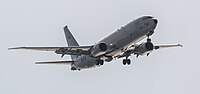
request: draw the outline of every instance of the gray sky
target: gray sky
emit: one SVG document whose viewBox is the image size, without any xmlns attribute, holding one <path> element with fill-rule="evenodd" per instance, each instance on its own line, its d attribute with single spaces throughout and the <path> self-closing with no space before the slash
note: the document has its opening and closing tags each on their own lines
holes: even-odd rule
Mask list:
<svg viewBox="0 0 200 94">
<path fill-rule="evenodd" d="M 93 0 L 1 0 L 0 3 L 0 65 L 0 94 L 66 94 L 95 93 L 100 94 L 104 93 L 129 94 L 200 94 L 200 74 L 199 51 L 200 46 L 199 41 L 199 34 L 200 9 L 198 0 L 166 0 L 164 1 L 158 0 Z M 68 25 L 73 34 L 81 45 L 88 45 L 93 44 L 132 20 L 144 15 L 152 15 L 158 19 L 159 23 L 151 40 L 156 44 L 173 43 L 181 43 L 185 46 L 182 48 L 177 48 L 165 49 L 153 52 L 149 57 L 140 57 L 136 59 L 135 56 L 130 57 L 133 63 L 131 66 L 123 66 L 120 59 L 106 64 L 102 67 L 94 69 L 84 70 L 80 72 L 74 72 L 70 71 L 69 67 L 60 65 L 34 65 L 34 61 L 68 60 L 70 56 L 66 56 L 61 60 L 60 55 L 56 55 L 52 52 L 21 51 L 7 51 L 7 47 L 24 46 L 65 46 L 66 44 L 63 31 L 63 26 Z"/>
</svg>

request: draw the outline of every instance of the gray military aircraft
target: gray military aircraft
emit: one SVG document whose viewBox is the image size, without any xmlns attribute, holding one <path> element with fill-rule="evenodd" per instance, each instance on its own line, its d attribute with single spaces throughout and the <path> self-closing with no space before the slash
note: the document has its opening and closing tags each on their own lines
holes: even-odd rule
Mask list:
<svg viewBox="0 0 200 94">
<path fill-rule="evenodd" d="M 87 46 L 79 46 L 78 42 L 75 39 L 69 30 L 67 26 L 64 27 L 64 31 L 66 38 L 68 46 L 69 47 L 23 47 L 9 48 L 9 50 L 12 49 L 26 49 L 30 50 L 49 51 L 53 51 L 57 54 L 61 54 L 61 58 L 65 55 L 71 55 L 72 60 L 68 61 L 60 61 L 40 62 L 36 62 L 36 64 L 70 64 L 71 66 L 71 70 L 79 70 L 89 68 L 93 68 L 97 66 L 100 66 L 104 64 L 104 62 L 110 62 L 115 58 L 122 58 L 124 57 L 123 61 L 123 65 L 131 65 L 131 60 L 127 58 L 132 54 L 136 55 L 136 57 L 140 56 L 141 55 L 147 55 L 147 56 L 154 50 L 156 50 L 162 48 L 175 47 L 179 46 L 182 47 L 182 45 L 181 44 L 169 45 L 154 45 L 151 41 L 150 36 L 153 34 L 158 22 L 158 20 L 151 16 L 144 16 L 132 21 L 123 27 L 122 27 L 113 33 L 97 43 L 93 45 Z M 147 38 L 147 41 L 140 44 L 136 44 L 140 41 L 145 38 Z"/>
</svg>

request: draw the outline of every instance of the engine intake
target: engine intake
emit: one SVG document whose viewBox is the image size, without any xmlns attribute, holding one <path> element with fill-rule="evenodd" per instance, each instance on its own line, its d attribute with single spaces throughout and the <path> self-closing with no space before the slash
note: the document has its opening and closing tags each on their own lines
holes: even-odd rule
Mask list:
<svg viewBox="0 0 200 94">
<path fill-rule="evenodd" d="M 153 43 L 149 42 L 147 42 L 146 41 L 145 46 L 148 51 L 153 50 L 154 46 Z"/>
<path fill-rule="evenodd" d="M 99 49 L 102 51 L 106 51 L 107 49 L 107 45 L 104 43 L 100 43 L 99 45 Z"/>
<path fill-rule="evenodd" d="M 94 57 L 97 57 L 104 54 L 107 50 L 107 45 L 104 43 L 100 43 L 98 44 L 97 44 L 93 47 L 91 51 L 91 55 Z"/>
<path fill-rule="evenodd" d="M 135 48 L 133 52 L 134 53 L 136 53 L 142 55 L 151 51 L 155 48 L 154 47 L 153 42 L 152 44 L 149 40 L 148 42 L 142 43 Z"/>
</svg>

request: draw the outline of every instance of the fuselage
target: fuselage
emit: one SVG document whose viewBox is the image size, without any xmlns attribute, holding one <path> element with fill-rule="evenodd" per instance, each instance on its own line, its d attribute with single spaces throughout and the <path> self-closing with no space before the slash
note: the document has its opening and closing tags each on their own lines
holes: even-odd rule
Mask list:
<svg viewBox="0 0 200 94">
<path fill-rule="evenodd" d="M 126 50 L 127 48 L 135 43 L 136 43 L 140 40 L 146 37 L 149 33 L 155 29 L 157 24 L 157 20 L 150 16 L 144 16 L 132 21 L 126 25 L 122 27 L 107 37 L 98 42 L 97 44 L 101 43 L 105 43 L 107 46 L 107 50 L 102 53 L 97 55 L 102 55 L 114 57 L 115 56 L 122 51 Z M 80 55 L 82 56 L 78 56 L 74 61 L 76 61 L 72 64 L 72 68 L 73 67 L 77 69 L 81 69 L 95 67 L 96 65 L 96 60 L 97 60 L 100 58 L 89 55 Z M 93 54 L 92 52 L 91 54 Z"/>
</svg>

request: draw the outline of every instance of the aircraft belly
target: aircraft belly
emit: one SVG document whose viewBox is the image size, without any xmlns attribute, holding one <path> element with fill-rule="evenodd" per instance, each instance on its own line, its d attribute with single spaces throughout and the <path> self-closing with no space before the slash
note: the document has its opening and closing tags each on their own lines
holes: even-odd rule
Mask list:
<svg viewBox="0 0 200 94">
<path fill-rule="evenodd" d="M 80 56 L 77 58 L 77 62 L 75 62 L 75 65 L 77 69 L 83 69 L 90 68 L 96 66 L 96 61 L 97 59 L 89 56 L 87 55 L 84 55 Z"/>
<path fill-rule="evenodd" d="M 117 36 L 112 37 L 114 38 L 110 38 L 112 39 L 105 44 L 114 44 L 115 47 L 113 48 L 112 46 L 110 49 L 106 54 L 107 55 L 113 56 L 114 55 L 120 52 L 120 51 L 125 49 L 131 45 L 132 45 L 142 38 L 143 39 L 145 35 L 146 34 L 138 34 L 137 30 L 132 28 L 130 28 L 130 29 L 125 32 L 126 33 L 120 34 Z"/>
</svg>

